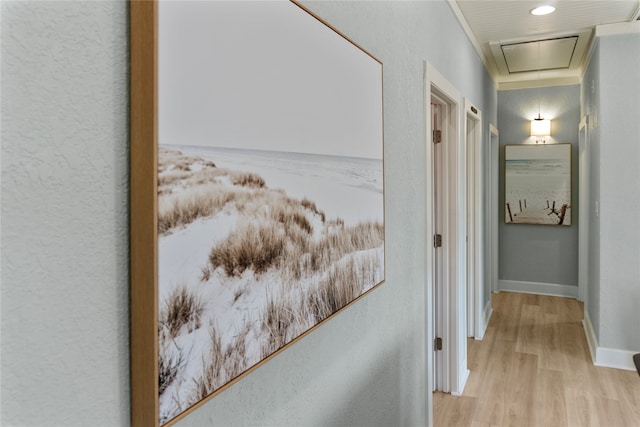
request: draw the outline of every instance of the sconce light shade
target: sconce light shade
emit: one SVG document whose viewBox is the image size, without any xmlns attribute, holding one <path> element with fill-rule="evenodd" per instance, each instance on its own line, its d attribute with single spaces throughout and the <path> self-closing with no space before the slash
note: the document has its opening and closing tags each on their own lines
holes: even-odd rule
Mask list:
<svg viewBox="0 0 640 427">
<path fill-rule="evenodd" d="M 542 137 L 550 136 L 550 120 L 540 119 L 542 118 L 537 118 L 531 121 L 531 136 Z"/>
</svg>

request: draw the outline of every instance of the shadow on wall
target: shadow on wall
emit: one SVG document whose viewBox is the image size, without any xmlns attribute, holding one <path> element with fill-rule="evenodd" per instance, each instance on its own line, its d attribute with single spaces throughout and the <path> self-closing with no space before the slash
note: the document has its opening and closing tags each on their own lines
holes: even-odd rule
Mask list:
<svg viewBox="0 0 640 427">
<path fill-rule="evenodd" d="M 377 367 L 373 371 L 369 368 L 363 369 L 357 377 L 358 382 L 354 384 L 334 384 L 338 389 L 336 395 L 348 397 L 341 403 L 334 402 L 330 409 L 322 414 L 316 414 L 314 420 L 316 425 L 331 427 L 342 427 L 346 425 L 370 425 L 391 426 L 401 424 L 403 417 L 394 399 L 384 399 L 384 397 L 374 397 L 378 393 L 388 394 L 391 383 L 398 385 L 397 395 L 401 396 L 403 391 L 398 388 L 404 373 L 400 371 L 400 367 L 397 361 L 401 359 L 399 342 L 395 342 L 393 350 L 386 354 L 377 353 L 377 358 L 359 366 Z M 381 407 L 380 402 L 387 402 L 386 407 Z"/>
</svg>

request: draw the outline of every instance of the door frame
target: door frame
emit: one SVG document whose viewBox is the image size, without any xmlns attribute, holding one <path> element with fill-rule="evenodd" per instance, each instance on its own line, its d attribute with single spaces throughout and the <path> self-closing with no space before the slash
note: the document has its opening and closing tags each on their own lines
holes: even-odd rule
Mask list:
<svg viewBox="0 0 640 427">
<path fill-rule="evenodd" d="M 443 336 L 443 355 L 449 372 L 445 372 L 443 376 L 447 383 L 442 391 L 461 396 L 469 374 L 467 363 L 467 347 L 465 329 L 466 320 L 465 295 L 466 261 L 466 246 L 464 242 L 466 234 L 465 189 L 465 153 L 460 136 L 462 109 L 460 92 L 430 64 L 425 62 L 425 123 L 426 165 L 425 169 L 426 187 L 426 238 L 426 274 L 425 281 L 426 309 L 434 311 L 433 293 L 435 284 L 435 251 L 432 243 L 434 234 L 433 223 L 434 204 L 432 131 L 431 127 L 431 105 L 432 93 L 447 102 L 449 112 L 445 121 L 446 131 L 442 147 L 445 169 L 443 186 L 444 190 L 443 238 L 442 253 L 444 269 L 443 274 L 445 282 L 449 284 L 441 293 L 444 299 L 439 320 Z M 434 365 L 434 350 L 433 317 L 427 314 L 427 369 L 428 377 Z M 428 409 L 432 414 L 432 394 L 428 393 Z M 431 383 L 427 377 L 427 385 Z"/>
<path fill-rule="evenodd" d="M 442 337 L 448 328 L 448 319 L 442 318 L 442 308 L 448 300 L 448 287 L 445 281 L 447 277 L 443 274 L 444 270 L 444 256 L 435 247 L 435 235 L 439 233 L 443 234 L 443 222 L 445 218 L 443 206 L 445 192 L 444 187 L 444 168 L 440 166 L 444 163 L 443 148 L 448 142 L 449 118 L 450 110 L 448 101 L 438 96 L 438 90 L 432 87 L 429 103 L 429 115 L 431 127 L 431 139 L 432 143 L 427 149 L 431 150 L 431 160 L 429 164 L 432 172 L 430 176 L 432 179 L 430 187 L 432 194 L 431 200 L 432 206 L 431 224 L 433 228 L 434 239 L 433 248 L 433 267 L 431 275 L 433 283 L 432 292 L 432 319 L 433 323 L 432 332 L 434 337 Z M 441 351 L 433 351 L 433 391 L 449 390 L 449 377 L 448 348 L 444 347 Z M 433 131 L 441 130 L 441 142 L 435 144 Z M 438 111 L 434 113 L 434 106 L 438 106 Z"/>
<path fill-rule="evenodd" d="M 485 187 L 482 136 L 482 114 L 469 100 L 465 98 L 464 135 L 464 142 L 467 177 L 466 186 L 467 256 L 467 284 L 466 289 L 467 303 L 467 336 L 480 340 L 483 338 L 486 327 L 484 319 L 485 308 L 483 304 L 484 288 L 484 258 L 485 241 L 484 234 L 485 227 L 484 220 L 484 201 L 483 194 Z M 473 128 L 468 128 L 471 121 Z"/>
<path fill-rule="evenodd" d="M 589 278 L 588 269 L 589 257 L 588 253 L 589 249 L 590 195 L 590 156 L 589 133 L 589 116 L 585 115 L 580 122 L 578 127 L 579 135 L 579 222 L 578 273 L 578 300 L 584 302 L 584 310 L 587 311 L 588 301 L 588 288 Z"/>
<path fill-rule="evenodd" d="M 488 155 L 487 188 L 490 194 L 489 199 L 489 203 L 486 210 L 487 214 L 488 246 L 488 252 L 489 256 L 486 264 L 487 270 L 487 282 L 491 292 L 498 292 L 499 268 L 499 219 L 501 210 L 499 208 L 499 131 L 493 124 L 489 123 L 489 151 Z"/>
</svg>

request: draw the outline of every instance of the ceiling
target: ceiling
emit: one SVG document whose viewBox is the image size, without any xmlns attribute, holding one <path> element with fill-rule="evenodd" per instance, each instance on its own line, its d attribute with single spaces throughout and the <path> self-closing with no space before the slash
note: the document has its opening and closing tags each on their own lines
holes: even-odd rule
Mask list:
<svg viewBox="0 0 640 427">
<path fill-rule="evenodd" d="M 640 17 L 640 0 L 463 0 L 449 0 L 450 5 L 462 23 L 500 89 L 564 83 L 579 83 L 596 26 L 635 21 Z M 533 16 L 529 11 L 543 4 L 553 5 L 557 9 L 554 13 L 544 16 Z"/>
</svg>

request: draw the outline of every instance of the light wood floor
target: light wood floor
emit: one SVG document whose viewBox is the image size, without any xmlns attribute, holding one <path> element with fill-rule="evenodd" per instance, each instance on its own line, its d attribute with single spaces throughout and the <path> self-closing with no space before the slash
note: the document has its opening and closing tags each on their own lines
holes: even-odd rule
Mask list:
<svg viewBox="0 0 640 427">
<path fill-rule="evenodd" d="M 483 341 L 468 340 L 468 360 L 471 373 L 462 396 L 457 397 L 442 393 L 433 393 L 434 423 L 435 427 L 464 426 L 519 426 L 552 427 L 557 426 L 640 427 L 640 376 L 635 372 L 593 366 L 582 325 L 583 305 L 574 299 L 502 292 L 492 296 L 494 311 Z"/>
</svg>

